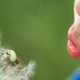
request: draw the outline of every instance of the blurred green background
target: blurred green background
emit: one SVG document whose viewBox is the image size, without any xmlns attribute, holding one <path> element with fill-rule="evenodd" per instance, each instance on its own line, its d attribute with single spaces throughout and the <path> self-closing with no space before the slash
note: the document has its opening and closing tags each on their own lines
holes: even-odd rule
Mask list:
<svg viewBox="0 0 80 80">
<path fill-rule="evenodd" d="M 36 69 L 36 73 L 32 80 L 63 80 L 72 73 L 75 68 L 79 66 L 80 62 L 79 60 L 72 59 L 68 53 L 66 49 L 67 39 L 67 32 L 70 26 L 72 25 L 73 21 L 73 9 L 74 1 L 72 0 L 0 0 L 0 31 L 2 35 L 2 45 L 6 47 L 10 47 L 12 49 L 16 52 L 18 56 L 25 65 L 31 60 L 35 60 L 37 64 Z"/>
</svg>

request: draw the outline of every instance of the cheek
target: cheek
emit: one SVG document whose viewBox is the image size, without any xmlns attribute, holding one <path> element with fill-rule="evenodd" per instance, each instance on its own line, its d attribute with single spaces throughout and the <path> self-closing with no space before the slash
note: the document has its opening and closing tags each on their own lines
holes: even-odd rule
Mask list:
<svg viewBox="0 0 80 80">
<path fill-rule="evenodd" d="M 75 43 L 73 43 L 69 40 L 68 39 L 67 45 L 67 49 L 69 53 L 72 57 L 72 58 L 76 59 L 80 59 L 80 49 L 77 48 L 74 44 Z"/>
</svg>

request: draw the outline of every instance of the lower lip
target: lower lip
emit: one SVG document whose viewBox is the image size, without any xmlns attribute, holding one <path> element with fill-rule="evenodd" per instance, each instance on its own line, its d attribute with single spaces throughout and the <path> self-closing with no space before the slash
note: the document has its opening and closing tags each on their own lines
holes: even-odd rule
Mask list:
<svg viewBox="0 0 80 80">
<path fill-rule="evenodd" d="M 68 40 L 67 45 L 67 49 L 69 53 L 72 57 L 72 58 L 76 59 L 80 59 L 80 50 L 72 41 Z"/>
</svg>

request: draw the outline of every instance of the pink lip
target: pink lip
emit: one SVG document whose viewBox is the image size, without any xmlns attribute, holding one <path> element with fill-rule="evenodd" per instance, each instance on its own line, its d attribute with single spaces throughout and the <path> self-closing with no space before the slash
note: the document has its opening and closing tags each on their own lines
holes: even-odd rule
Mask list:
<svg viewBox="0 0 80 80">
<path fill-rule="evenodd" d="M 72 58 L 76 59 L 80 59 L 80 49 L 70 40 L 68 40 L 67 45 L 67 49 L 69 53 L 72 57 Z"/>
</svg>

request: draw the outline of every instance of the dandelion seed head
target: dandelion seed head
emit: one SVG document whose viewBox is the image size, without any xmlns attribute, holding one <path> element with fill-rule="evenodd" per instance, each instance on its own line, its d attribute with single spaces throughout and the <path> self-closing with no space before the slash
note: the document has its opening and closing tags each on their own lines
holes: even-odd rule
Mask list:
<svg viewBox="0 0 80 80">
<path fill-rule="evenodd" d="M 28 79 L 34 75 L 35 63 L 36 62 L 32 61 L 27 65 L 29 66 L 23 66 L 19 59 L 18 59 L 16 54 L 13 50 L 2 48 L 0 48 L 0 80 L 30 80 Z M 8 54 L 5 53 L 9 52 L 8 53 Z"/>
</svg>

